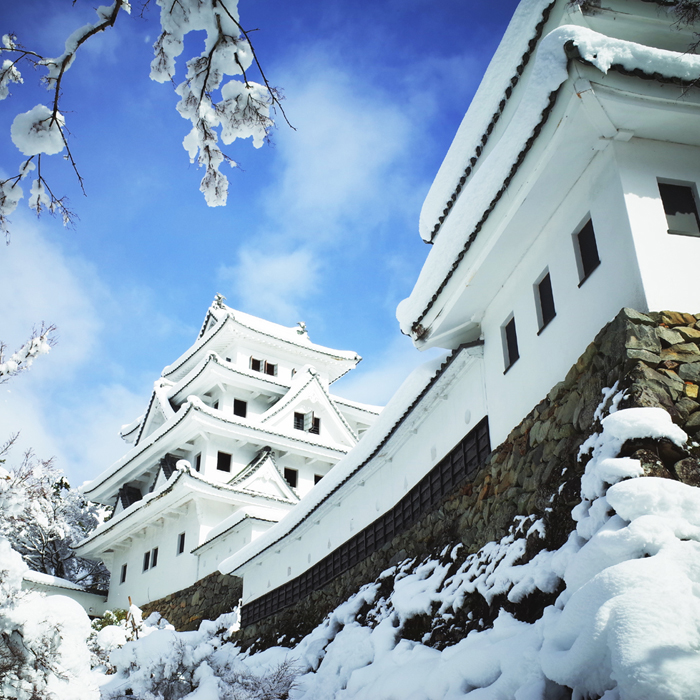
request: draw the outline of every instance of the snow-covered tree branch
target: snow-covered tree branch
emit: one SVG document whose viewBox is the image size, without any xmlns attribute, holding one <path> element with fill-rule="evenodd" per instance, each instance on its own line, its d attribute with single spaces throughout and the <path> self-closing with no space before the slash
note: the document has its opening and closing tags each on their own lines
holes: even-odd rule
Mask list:
<svg viewBox="0 0 700 700">
<path fill-rule="evenodd" d="M 250 40 L 250 33 L 240 23 L 236 0 L 158 0 L 162 32 L 154 45 L 155 57 L 151 65 L 150 77 L 157 82 L 175 82 L 176 58 L 183 52 L 185 36 L 191 31 L 204 31 L 206 36 L 202 53 L 187 60 L 185 79 L 174 89 L 180 98 L 177 110 L 193 127 L 182 143 L 193 162 L 206 169 L 200 187 L 209 206 L 223 206 L 227 201 L 228 180 L 220 170 L 222 163 L 237 164 L 220 149 L 219 141 L 228 146 L 237 138 L 252 138 L 254 147 L 259 148 L 267 138 L 274 123 L 272 115 L 277 108 L 286 120 L 280 104 L 281 94 L 267 79 Z M 0 100 L 9 96 L 11 84 L 22 84 L 24 65 L 47 71 L 41 80 L 52 94 L 50 104 L 40 104 L 15 118 L 11 130 L 12 142 L 26 158 L 18 167 L 17 174 L 0 182 L 0 227 L 8 235 L 8 219 L 24 195 L 21 180 L 31 179 L 32 183 L 28 204 L 38 214 L 45 209 L 54 214 L 60 214 L 65 224 L 71 224 L 76 216 L 68 207 L 66 198 L 53 192 L 41 170 L 42 158 L 63 153 L 84 191 L 82 179 L 68 141 L 65 117 L 66 110 L 61 106 L 62 84 L 82 45 L 96 35 L 114 26 L 121 14 L 132 12 L 129 0 L 116 0 L 110 5 L 97 8 L 98 22 L 80 27 L 67 38 L 63 54 L 55 58 L 47 57 L 22 45 L 17 35 L 3 35 L 0 52 L 5 57 L 0 68 Z M 259 74 L 261 82 L 251 81 L 249 71 L 254 67 Z M 148 9 L 149 0 L 141 2 L 141 13 Z"/>
<path fill-rule="evenodd" d="M 6 344 L 0 341 L 0 384 L 4 383 L 11 377 L 31 367 L 37 356 L 48 353 L 50 349 L 55 343 L 55 335 L 56 327 L 52 325 L 47 327 L 43 323 L 38 331 L 34 331 L 28 341 L 8 358 L 5 357 Z"/>
</svg>

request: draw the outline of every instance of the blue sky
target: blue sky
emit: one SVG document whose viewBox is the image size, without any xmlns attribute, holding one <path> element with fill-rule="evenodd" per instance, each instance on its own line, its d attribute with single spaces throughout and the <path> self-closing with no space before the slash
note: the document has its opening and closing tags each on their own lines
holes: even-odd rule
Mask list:
<svg viewBox="0 0 700 700">
<path fill-rule="evenodd" d="M 74 485 L 94 476 L 127 450 L 117 435 L 119 427 L 142 413 L 159 371 L 191 345 L 215 292 L 225 294 L 229 305 L 289 326 L 305 320 L 313 342 L 358 352 L 365 358 L 355 371 L 333 386 L 336 393 L 371 403 L 385 403 L 412 367 L 425 359 L 399 331 L 394 308 L 410 291 L 428 251 L 417 232 L 421 203 L 517 3 L 464 0 L 309 1 L 240 0 L 242 25 L 256 29 L 254 43 L 271 83 L 284 89 L 284 107 L 296 132 L 280 123 L 270 145 L 257 150 L 246 140 L 225 149 L 242 167 L 226 171 L 230 181 L 228 206 L 208 209 L 198 188 L 201 175 L 180 145 L 190 126 L 176 113 L 173 88 L 148 80 L 152 44 L 159 32 L 155 7 L 144 17 L 121 15 L 116 27 L 86 43 L 65 79 L 63 104 L 71 145 L 89 195 L 84 198 L 64 160 L 54 157 L 48 172 L 50 185 L 66 195 L 80 218 L 73 230 L 47 215 L 37 220 L 22 201 L 14 216 L 11 244 L 0 248 L 0 337 L 14 350 L 42 320 L 59 326 L 59 344 L 27 373 L 0 387 L 0 438 L 21 430 L 21 449 L 32 447 L 44 458 L 53 455 Z M 68 33 L 95 18 L 92 2 L 64 0 L 29 0 L 4 4 L 0 12 L 0 33 L 15 32 L 23 45 L 59 56 Z M 12 86 L 12 96 L 0 104 L 0 175 L 12 176 L 23 158 L 8 139 L 13 116 L 50 99 L 38 82 L 40 74 L 25 67 L 25 84 Z M 199 52 L 201 37 L 191 37 L 185 52 Z"/>
</svg>

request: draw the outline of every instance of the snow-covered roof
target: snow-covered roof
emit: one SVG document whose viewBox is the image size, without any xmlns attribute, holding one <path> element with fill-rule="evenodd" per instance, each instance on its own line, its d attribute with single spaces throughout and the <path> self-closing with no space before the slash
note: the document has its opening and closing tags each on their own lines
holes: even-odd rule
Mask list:
<svg viewBox="0 0 700 700">
<path fill-rule="evenodd" d="M 454 274 L 468 256 L 469 250 L 522 164 L 547 119 L 556 100 L 558 90 L 569 76 L 569 60 L 576 58 L 605 74 L 611 70 L 629 74 L 648 76 L 656 80 L 670 79 L 688 84 L 700 79 L 700 56 L 652 47 L 610 37 L 582 26 L 566 25 L 556 27 L 540 40 L 536 39 L 543 16 L 549 6 L 540 0 L 525 0 L 519 7 L 513 20 L 514 34 L 509 30 L 496 54 L 479 91 L 474 99 L 426 201 L 421 220 L 423 236 L 430 237 L 437 222 L 440 230 L 411 295 L 398 305 L 397 316 L 403 332 L 419 339 L 424 332 L 423 322 Z M 521 96 L 515 113 L 508 124 L 502 127 L 496 143 L 491 143 L 479 166 L 465 176 L 465 167 L 473 167 L 470 150 L 482 148 L 493 122 L 486 117 L 502 109 L 496 89 L 487 84 L 501 85 L 522 73 L 521 60 L 524 55 L 510 48 L 513 42 L 521 46 L 526 36 L 538 44 L 525 81 L 518 86 Z M 449 208 L 441 203 L 451 201 Z"/>
<path fill-rule="evenodd" d="M 247 314 L 215 302 L 208 310 L 202 329 L 195 344 L 172 364 L 163 369 L 162 377 L 170 377 L 174 375 L 204 348 L 228 329 L 231 334 L 254 337 L 267 343 L 286 348 L 309 358 L 318 358 L 314 361 L 327 367 L 331 375 L 330 382 L 335 381 L 355 366 L 362 358 L 353 351 L 334 350 L 311 342 L 306 331 L 300 327 L 286 327 Z"/>
<path fill-rule="evenodd" d="M 291 442 L 299 445 L 322 449 L 334 454 L 336 459 L 348 452 L 348 447 L 326 443 L 321 437 L 303 431 L 293 430 L 286 432 L 274 431 L 233 415 L 223 413 L 206 405 L 197 396 L 190 396 L 173 417 L 144 439 L 119 460 L 112 465 L 95 479 L 82 485 L 81 489 L 89 498 L 98 498 L 95 493 L 119 472 L 123 470 L 150 448 L 161 441 L 190 415 L 205 418 L 211 425 L 236 426 L 242 432 L 259 436 L 259 444 L 281 442 L 287 443 Z"/>
<path fill-rule="evenodd" d="M 176 499 L 182 496 L 193 497 L 197 495 L 215 495 L 233 500 L 239 500 L 250 505 L 257 503 L 260 499 L 283 506 L 289 506 L 291 501 L 266 494 L 257 493 L 253 495 L 249 492 L 239 488 L 235 485 L 222 483 L 208 479 L 190 468 L 180 469 L 174 471 L 169 479 L 156 489 L 118 513 L 95 529 L 78 545 L 77 550 L 83 549 L 114 530 L 126 520 L 139 513 L 144 513 L 145 509 L 149 509 L 166 496 L 173 494 L 172 498 Z"/>
<path fill-rule="evenodd" d="M 23 574 L 23 579 L 29 582 L 41 584 L 47 586 L 61 588 L 78 591 L 87 591 L 84 587 L 68 580 L 44 573 L 32 570 L 28 570 Z"/>
<path fill-rule="evenodd" d="M 422 364 L 411 373 L 355 448 L 334 467 L 280 522 L 265 533 L 221 563 L 220 568 L 221 573 L 230 573 L 236 570 L 287 536 L 302 524 L 355 474 L 374 458 L 426 394 L 466 348 L 462 346 L 445 358 L 441 357 Z M 478 342 L 469 345 L 482 344 Z"/>
<path fill-rule="evenodd" d="M 191 553 L 201 552 L 204 548 L 212 545 L 215 541 L 229 533 L 239 525 L 248 520 L 254 520 L 260 522 L 273 523 L 277 521 L 246 513 L 236 512 L 222 521 L 208 533 L 207 538 L 204 542 L 191 550 Z"/>
</svg>

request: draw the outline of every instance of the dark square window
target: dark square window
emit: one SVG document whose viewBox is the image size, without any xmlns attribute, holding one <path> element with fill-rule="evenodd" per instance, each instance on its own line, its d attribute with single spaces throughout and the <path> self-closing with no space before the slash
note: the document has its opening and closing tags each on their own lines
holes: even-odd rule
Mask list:
<svg viewBox="0 0 700 700">
<path fill-rule="evenodd" d="M 233 410 L 234 415 L 245 418 L 247 414 L 247 402 L 238 399 L 234 399 Z"/>
<path fill-rule="evenodd" d="M 314 477 L 314 483 L 315 485 L 319 483 L 323 477 L 323 475 L 315 474 Z"/>
<path fill-rule="evenodd" d="M 158 561 L 158 549 L 157 547 L 152 550 L 151 555 L 151 560 L 150 567 L 152 568 L 156 566 Z"/>
<path fill-rule="evenodd" d="M 148 570 L 150 562 L 150 551 L 144 553 L 143 560 L 143 569 L 141 570 L 145 571 Z"/>
<path fill-rule="evenodd" d="M 202 456 L 200 452 L 196 457 L 195 460 L 195 469 L 198 473 L 199 472 L 201 468 L 201 460 Z"/>
<path fill-rule="evenodd" d="M 700 236 L 700 219 L 698 215 L 697 203 L 692 186 L 686 185 L 663 183 L 659 182 L 658 185 L 667 221 L 668 233 L 680 235 Z"/>
<path fill-rule="evenodd" d="M 514 316 L 507 322 L 503 328 L 504 353 L 505 357 L 506 371 L 519 359 L 519 355 L 515 322 Z"/>
<path fill-rule="evenodd" d="M 305 414 L 294 412 L 294 428 L 300 430 L 304 430 L 304 418 Z"/>
<path fill-rule="evenodd" d="M 226 453 L 222 452 L 218 452 L 217 457 L 217 470 L 225 472 L 231 472 L 231 454 Z"/>
<path fill-rule="evenodd" d="M 545 328 L 556 315 L 551 282 L 551 278 L 548 272 L 536 286 L 536 298 L 540 333 Z"/>
<path fill-rule="evenodd" d="M 254 371 L 258 371 L 258 372 L 262 371 L 262 362 L 260 359 L 256 359 L 251 357 L 250 360 L 250 368 Z"/>
<path fill-rule="evenodd" d="M 314 417 L 313 416 L 311 425 L 308 432 L 318 435 L 320 434 L 320 418 Z"/>
<path fill-rule="evenodd" d="M 127 564 L 123 564 L 121 568 L 120 583 L 121 584 L 122 584 L 126 581 L 127 571 Z"/>
<path fill-rule="evenodd" d="M 579 274 L 580 280 L 579 287 L 583 283 L 598 266 L 600 262 L 594 230 L 590 218 L 580 231 L 575 236 L 578 254 L 577 259 L 579 263 Z"/>
<path fill-rule="evenodd" d="M 183 532 L 178 535 L 177 553 L 178 555 L 183 553 L 185 549 L 185 533 Z"/>
<path fill-rule="evenodd" d="M 298 471 L 294 469 L 288 468 L 284 468 L 284 477 L 290 487 L 295 488 L 297 487 L 298 479 Z"/>
<path fill-rule="evenodd" d="M 275 364 L 265 361 L 264 372 L 269 375 L 273 376 L 277 376 L 277 364 Z"/>
</svg>

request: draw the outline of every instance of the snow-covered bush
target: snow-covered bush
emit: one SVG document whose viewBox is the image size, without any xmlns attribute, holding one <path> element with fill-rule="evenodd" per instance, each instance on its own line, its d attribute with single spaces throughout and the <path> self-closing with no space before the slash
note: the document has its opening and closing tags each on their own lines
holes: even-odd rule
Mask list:
<svg viewBox="0 0 700 700">
<path fill-rule="evenodd" d="M 127 643 L 110 654 L 109 662 L 117 671 L 102 687 L 103 700 L 116 700 L 129 697 L 147 700 L 173 700 L 186 698 L 204 700 L 223 698 L 234 700 L 285 700 L 293 689 L 297 673 L 295 665 L 287 655 L 287 650 L 274 650 L 267 654 L 258 654 L 251 663 L 237 645 L 227 640 L 230 630 L 237 626 L 237 613 L 220 616 L 216 622 L 204 621 L 197 632 L 179 632 L 152 615 L 145 621 L 138 640 Z"/>
<path fill-rule="evenodd" d="M 15 700 L 98 700 L 100 694 L 90 674 L 90 656 L 86 642 L 91 629 L 88 617 L 80 605 L 71 599 L 61 596 L 49 596 L 21 590 L 22 577 L 27 568 L 19 554 L 14 551 L 6 540 L 0 537 L 0 697 Z"/>
</svg>

